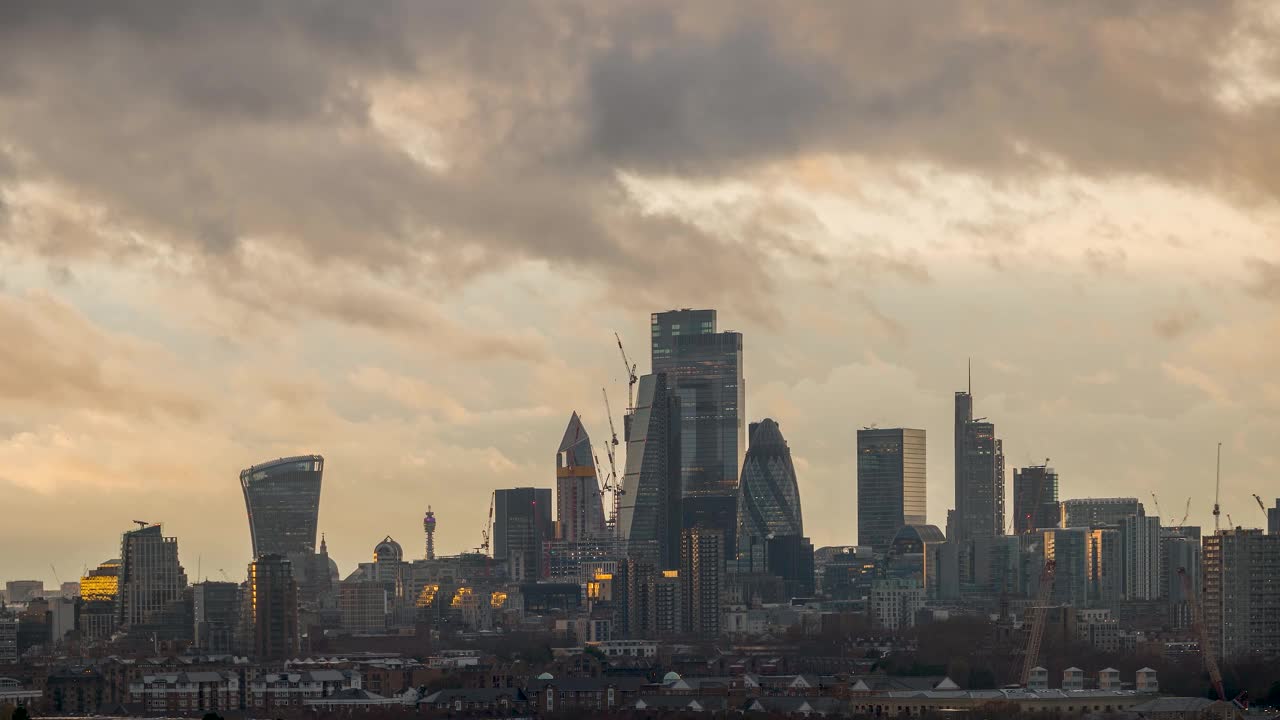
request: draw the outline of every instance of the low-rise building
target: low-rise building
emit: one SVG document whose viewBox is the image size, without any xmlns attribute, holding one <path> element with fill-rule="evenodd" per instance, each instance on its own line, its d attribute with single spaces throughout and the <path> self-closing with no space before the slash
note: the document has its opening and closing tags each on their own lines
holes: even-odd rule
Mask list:
<svg viewBox="0 0 1280 720">
<path fill-rule="evenodd" d="M 299 709 L 305 705 L 305 701 L 323 698 L 342 690 L 362 688 L 361 674 L 352 670 L 310 670 L 312 671 L 261 674 L 247 683 L 245 702 L 246 709 L 253 710 Z"/>
<path fill-rule="evenodd" d="M 238 674 L 231 672 L 202 671 L 151 675 L 144 675 L 141 680 L 130 684 L 130 702 L 143 706 L 148 714 L 187 714 L 240 709 L 242 703 L 241 682 Z"/>
</svg>

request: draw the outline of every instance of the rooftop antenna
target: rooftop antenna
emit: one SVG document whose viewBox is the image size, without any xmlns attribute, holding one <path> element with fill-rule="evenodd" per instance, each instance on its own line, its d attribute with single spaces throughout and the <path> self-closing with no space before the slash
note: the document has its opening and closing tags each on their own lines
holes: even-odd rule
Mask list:
<svg viewBox="0 0 1280 720">
<path fill-rule="evenodd" d="M 1220 497 L 1220 478 L 1221 452 L 1222 444 L 1220 441 L 1217 446 L 1217 460 L 1216 471 L 1215 494 L 1215 500 L 1212 512 L 1214 518 L 1215 530 L 1215 534 L 1220 533 L 1220 514 L 1221 514 L 1219 501 Z"/>
</svg>

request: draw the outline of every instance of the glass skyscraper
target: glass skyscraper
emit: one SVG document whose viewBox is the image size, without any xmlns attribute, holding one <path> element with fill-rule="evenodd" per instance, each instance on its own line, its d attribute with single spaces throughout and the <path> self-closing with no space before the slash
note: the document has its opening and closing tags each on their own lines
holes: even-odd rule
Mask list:
<svg viewBox="0 0 1280 720">
<path fill-rule="evenodd" d="M 1002 441 L 996 438 L 994 424 L 981 418 L 975 420 L 973 416 L 973 399 L 970 392 L 956 392 L 955 397 L 955 529 L 960 537 L 948 539 L 964 540 L 1004 534 L 1005 499 L 1004 460 Z"/>
<path fill-rule="evenodd" d="M 1062 527 L 1093 527 L 1111 523 L 1094 522 L 1096 514 L 1088 509 L 1078 513 L 1079 505 L 1074 505 L 1069 522 L 1063 523 L 1063 512 L 1059 503 L 1059 476 L 1053 468 L 1046 465 L 1037 465 L 1014 470 L 1013 485 L 1014 517 L 1014 530 L 1016 534 L 1024 534 L 1038 529 Z"/>
<path fill-rule="evenodd" d="M 906 525 L 922 525 L 927 523 L 926 492 L 926 437 L 923 429 L 881 429 L 867 428 L 857 432 L 857 451 L 858 545 L 873 547 L 878 552 L 887 551 L 899 529 Z"/>
<path fill-rule="evenodd" d="M 683 309 L 651 314 L 651 360 L 653 373 L 666 373 L 671 390 L 681 402 L 681 481 L 685 495 L 734 494 L 745 442 L 743 413 L 745 401 L 742 334 L 734 332 L 717 332 L 716 311 Z"/>
<path fill-rule="evenodd" d="M 319 454 L 283 458 L 250 467 L 241 472 L 240 479 L 247 508 L 254 558 L 271 553 L 289 557 L 315 553 L 320 497 L 324 460 Z"/>
<path fill-rule="evenodd" d="M 556 487 L 557 519 L 559 523 L 559 538 L 569 542 L 573 542 L 604 537 L 607 533 L 600 486 L 598 480 L 590 439 L 582 425 L 579 417 L 575 411 L 570 419 L 557 452 Z"/>
<path fill-rule="evenodd" d="M 512 578 L 516 580 L 535 580 L 540 577 L 543 542 L 552 539 L 554 534 L 552 520 L 552 492 L 550 488 L 525 487 L 495 490 L 495 511 L 493 533 L 493 558 L 506 561 Z"/>
<path fill-rule="evenodd" d="M 682 496 L 680 464 L 682 439 L 681 403 L 669 390 L 665 373 L 640 376 L 634 408 L 625 419 L 626 460 L 619 520 L 621 537 L 626 540 L 628 556 L 648 560 L 663 570 L 678 568 L 682 511 Z"/>
<path fill-rule="evenodd" d="M 766 548 L 769 538 L 804 535 L 800 499 L 796 476 L 789 448 L 776 422 L 767 418 L 750 426 L 750 444 L 747 450 L 739 486 L 737 522 L 738 561 L 747 565 L 742 569 L 752 572 L 763 572 L 766 568 Z"/>
</svg>

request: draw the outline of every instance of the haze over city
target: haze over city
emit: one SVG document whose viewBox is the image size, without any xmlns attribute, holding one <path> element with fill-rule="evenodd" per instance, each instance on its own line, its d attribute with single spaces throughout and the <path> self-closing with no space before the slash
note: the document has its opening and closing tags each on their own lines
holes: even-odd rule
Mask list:
<svg viewBox="0 0 1280 720">
<path fill-rule="evenodd" d="M 977 414 L 996 422 L 1010 467 L 1053 461 L 1065 497 L 1158 495 L 1164 515 L 1211 528 L 1215 450 L 1223 443 L 1221 506 L 1237 525 L 1264 526 L 1252 493 L 1271 501 L 1280 475 L 1280 143 L 1280 19 L 1269 3 L 1151 3 L 637 4 L 387 3 L 367 14 L 359 4 L 137 3 L 106 8 L 14 2 L 0 6 L 0 490 L 0 578 L 70 579 L 116 554 L 132 519 L 163 523 L 193 581 L 226 570 L 238 581 L 251 554 L 239 470 L 281 456 L 321 452 L 327 465 L 318 526 L 344 576 L 387 534 L 418 555 L 423 510 L 434 507 L 442 553 L 478 547 L 493 489 L 554 484 L 555 450 L 575 410 L 598 445 L 608 435 L 600 387 L 608 388 L 618 424 L 628 387 L 613 332 L 647 373 L 650 312 L 716 307 L 721 329 L 742 332 L 746 420 L 776 419 L 792 451 L 808 534 L 816 547 L 856 542 L 856 430 L 873 425 L 927 430 L 929 523 L 945 528 L 952 489 L 953 392 L 972 383 Z"/>
</svg>

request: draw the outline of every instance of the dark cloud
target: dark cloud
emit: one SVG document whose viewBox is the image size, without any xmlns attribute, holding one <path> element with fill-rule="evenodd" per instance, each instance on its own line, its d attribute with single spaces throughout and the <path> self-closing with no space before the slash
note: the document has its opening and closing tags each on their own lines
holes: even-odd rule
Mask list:
<svg viewBox="0 0 1280 720">
<path fill-rule="evenodd" d="M 1247 266 L 1253 276 L 1247 286 L 1247 290 L 1251 295 L 1265 300 L 1280 301 L 1280 263 L 1271 262 L 1258 258 L 1251 258 L 1246 261 Z"/>
</svg>

